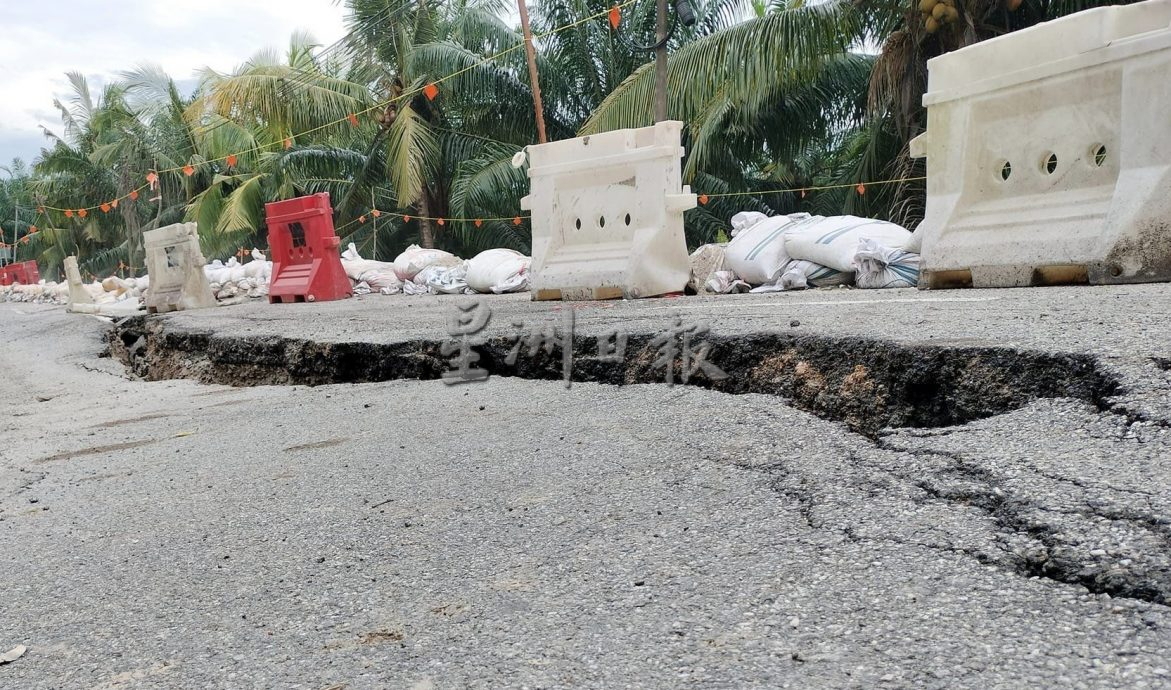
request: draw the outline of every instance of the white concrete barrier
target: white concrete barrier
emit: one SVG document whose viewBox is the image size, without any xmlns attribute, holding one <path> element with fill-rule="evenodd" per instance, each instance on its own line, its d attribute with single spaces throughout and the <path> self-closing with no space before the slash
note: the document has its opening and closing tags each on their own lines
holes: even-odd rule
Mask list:
<svg viewBox="0 0 1171 690">
<path fill-rule="evenodd" d="M 172 225 L 143 233 L 146 261 L 150 282 L 144 301 L 148 312 L 164 312 L 217 306 L 216 301 L 203 271 L 205 261 L 200 248 L 196 222 Z"/>
<path fill-rule="evenodd" d="M 684 290 L 691 272 L 683 229 L 683 212 L 695 206 L 697 197 L 681 184 L 681 122 L 667 121 L 646 128 L 621 130 L 528 147 L 531 193 L 521 201 L 522 208 L 532 211 L 533 252 L 532 293 L 534 299 L 597 299 L 646 297 Z"/>
<path fill-rule="evenodd" d="M 1072 282 L 1115 283 L 1171 280 L 1171 0 L 1150 0 L 1136 4 L 1092 9 L 942 55 L 929 61 L 928 118 L 927 132 L 912 142 L 912 156 L 928 158 L 927 215 L 916 232 L 924 268 L 920 287 L 1003 287 Z"/>
<path fill-rule="evenodd" d="M 65 309 L 70 312 L 84 312 L 89 313 L 83 305 L 94 305 L 94 299 L 86 289 L 82 281 L 76 256 L 67 256 L 64 261 L 68 291 L 68 302 Z"/>
</svg>

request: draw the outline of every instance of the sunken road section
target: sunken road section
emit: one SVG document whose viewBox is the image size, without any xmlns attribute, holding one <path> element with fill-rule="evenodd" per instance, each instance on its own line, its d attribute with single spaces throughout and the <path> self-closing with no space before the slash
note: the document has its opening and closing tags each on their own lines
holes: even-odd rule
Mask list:
<svg viewBox="0 0 1171 690">
<path fill-rule="evenodd" d="M 729 376 L 713 382 L 700 371 L 689 377 L 688 383 L 731 394 L 757 393 L 779 396 L 795 407 L 844 425 L 873 439 L 883 428 L 952 426 L 1014 410 L 1038 398 L 1075 398 L 1107 410 L 1106 399 L 1118 390 L 1117 382 L 1099 368 L 1091 355 L 1037 353 L 1006 348 L 903 345 L 883 340 L 805 335 L 755 334 L 708 338 L 711 348 L 706 358 Z M 164 320 L 135 316 L 118 323 L 109 335 L 110 354 L 123 362 L 133 375 L 150 381 L 181 378 L 228 385 L 314 385 L 375 382 L 399 379 L 438 379 L 451 368 L 441 340 L 420 340 L 387 344 L 356 342 L 322 342 L 286 337 L 239 337 L 208 332 L 166 329 Z M 571 381 L 620 385 L 665 383 L 666 371 L 655 364 L 661 354 L 651 335 L 630 335 L 622 361 L 608 361 L 598 355 L 596 338 L 575 337 Z M 540 380 L 562 380 L 563 362 L 560 351 L 527 350 L 511 365 L 505 361 L 517 341 L 499 336 L 474 347 L 481 359 L 475 364 L 493 375 Z M 680 363 L 676 358 L 673 380 L 677 383 L 683 378 Z"/>
</svg>

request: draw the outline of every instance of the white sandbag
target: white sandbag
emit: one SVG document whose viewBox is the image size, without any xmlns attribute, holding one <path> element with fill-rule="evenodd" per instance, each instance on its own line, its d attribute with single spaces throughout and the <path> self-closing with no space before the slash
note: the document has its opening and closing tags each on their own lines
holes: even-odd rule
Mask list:
<svg viewBox="0 0 1171 690">
<path fill-rule="evenodd" d="M 817 287 L 828 287 L 853 284 L 853 276 L 852 272 L 839 271 L 833 268 L 805 260 L 794 260 L 787 265 L 780 278 L 779 282 L 786 286 L 785 289 L 800 289 L 808 286 Z"/>
<path fill-rule="evenodd" d="M 394 263 L 382 262 L 363 259 L 358 252 L 354 243 L 350 243 L 346 251 L 342 252 L 342 263 L 348 277 L 355 283 L 366 283 L 371 291 L 380 291 L 384 288 L 397 288 L 402 284 L 397 276 Z"/>
<path fill-rule="evenodd" d="M 734 272 L 729 270 L 714 271 L 706 283 L 706 289 L 710 292 L 718 294 L 727 294 L 750 291 L 751 286 L 743 280 L 739 280 Z"/>
<path fill-rule="evenodd" d="M 795 214 L 788 216 L 777 216 L 758 221 L 740 230 L 726 248 L 726 265 L 741 279 L 752 285 L 757 285 L 775 282 L 790 259 L 786 249 L 786 237 L 793 232 L 798 232 L 816 223 L 820 217 L 811 217 L 807 214 Z"/>
<path fill-rule="evenodd" d="M 268 271 L 266 266 L 267 262 L 263 260 L 259 261 L 254 260 L 244 265 L 244 273 L 247 278 L 255 279 L 266 280 Z"/>
<path fill-rule="evenodd" d="M 401 285 L 402 294 L 407 295 L 421 295 L 432 294 L 431 288 L 425 284 L 421 285 L 411 281 L 403 281 Z"/>
<path fill-rule="evenodd" d="M 395 259 L 394 264 L 395 273 L 400 280 L 405 281 L 411 280 L 423 269 L 432 266 L 448 267 L 460 264 L 462 260 L 448 252 L 436 249 L 424 249 L 416 245 L 412 245 Z"/>
<path fill-rule="evenodd" d="M 503 248 L 496 248 L 481 252 L 467 262 L 466 281 L 468 287 L 477 292 L 500 294 L 507 292 L 528 290 L 528 275 L 532 259 L 517 251 Z"/>
<path fill-rule="evenodd" d="M 920 267 L 920 254 L 888 247 L 876 241 L 868 238 L 860 241 L 855 254 L 855 284 L 861 288 L 892 288 L 917 286 Z"/>
<path fill-rule="evenodd" d="M 732 216 L 730 220 L 732 228 L 730 236 L 734 238 L 742 231 L 768 218 L 765 214 L 757 212 L 741 212 Z"/>
<path fill-rule="evenodd" d="M 688 283 L 688 287 L 697 294 L 710 291 L 706 287 L 713 274 L 718 271 L 728 270 L 726 264 L 726 250 L 727 244 L 707 244 L 699 247 L 689 257 L 691 276 Z"/>
<path fill-rule="evenodd" d="M 866 238 L 875 240 L 886 246 L 901 249 L 910 239 L 911 233 L 901 226 L 885 221 L 848 216 L 834 216 L 819 219 L 816 223 L 805 226 L 794 232 L 786 233 L 784 243 L 786 252 L 792 259 L 808 261 L 843 272 L 852 272 L 854 257 L 860 240 Z"/>
<path fill-rule="evenodd" d="M 411 282 L 417 285 L 426 286 L 433 292 L 440 294 L 459 294 L 469 290 L 466 280 L 467 262 L 461 261 L 458 265 L 447 267 L 435 265 L 425 268 L 419 272 Z"/>
</svg>

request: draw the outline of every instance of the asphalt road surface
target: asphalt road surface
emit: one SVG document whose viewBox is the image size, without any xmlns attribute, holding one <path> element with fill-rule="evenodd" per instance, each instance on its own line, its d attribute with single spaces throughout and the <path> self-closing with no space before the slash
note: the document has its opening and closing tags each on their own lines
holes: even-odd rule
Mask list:
<svg viewBox="0 0 1171 690">
<path fill-rule="evenodd" d="M 1171 362 L 1166 287 L 894 293 L 880 298 L 853 291 L 782 296 L 582 306 L 578 321 L 585 333 L 616 322 L 650 328 L 681 306 L 712 317 L 713 331 L 748 334 L 757 329 L 958 345 L 988 344 L 1091 355 L 1121 386 L 1103 401 L 1050 396 L 962 426 L 890 429 L 867 437 L 764 393 L 734 395 L 687 386 L 562 383 L 501 376 L 467 386 L 406 379 L 362 384 L 234 387 L 188 380 L 134 381 L 117 359 L 100 356 L 109 322 L 34 305 L 0 305 L 0 394 L 6 402 L 0 458 L 0 651 L 26 644 L 26 655 L 0 667 L 2 688 L 459 688 L 464 687 L 1171 688 Z M 326 340 L 437 338 L 454 299 L 372 297 L 333 305 L 247 305 L 157 319 L 169 329 Z M 497 316 L 543 318 L 554 308 L 503 298 Z"/>
</svg>

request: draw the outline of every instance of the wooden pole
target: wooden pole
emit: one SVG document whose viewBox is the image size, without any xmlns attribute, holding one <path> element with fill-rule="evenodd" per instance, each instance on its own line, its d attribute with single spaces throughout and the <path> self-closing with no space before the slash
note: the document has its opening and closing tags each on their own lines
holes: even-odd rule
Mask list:
<svg viewBox="0 0 1171 690">
<path fill-rule="evenodd" d="M 527 9 L 526 0 L 517 0 L 525 43 L 526 54 L 532 88 L 539 143 L 543 144 L 547 142 L 542 102 L 537 69 L 535 58 L 535 54 Z"/>
</svg>

